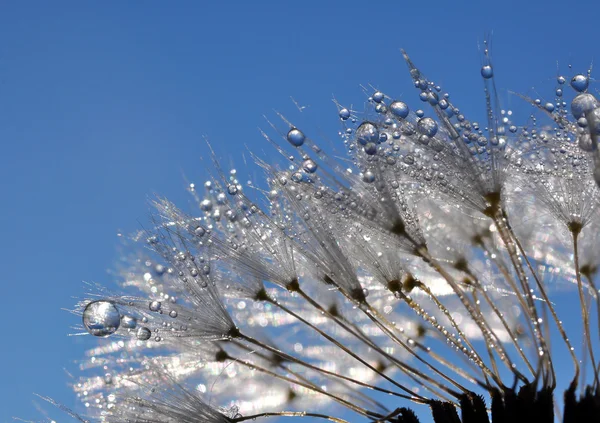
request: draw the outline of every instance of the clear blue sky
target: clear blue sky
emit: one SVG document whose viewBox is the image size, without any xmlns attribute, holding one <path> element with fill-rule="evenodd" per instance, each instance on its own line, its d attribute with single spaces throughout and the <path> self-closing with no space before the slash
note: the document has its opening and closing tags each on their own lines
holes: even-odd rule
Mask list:
<svg viewBox="0 0 600 423">
<path fill-rule="evenodd" d="M 200 1 L 60 2 L 0 0 L 0 203 L 3 318 L 0 358 L 0 423 L 8 422 L 13 415 L 31 420 L 40 417 L 32 405 L 33 392 L 49 395 L 68 404 L 73 403 L 64 368 L 74 371 L 88 341 L 66 337 L 78 319 L 60 309 L 74 304 L 71 296 L 84 293 L 82 280 L 112 284 L 106 270 L 116 261 L 117 233 L 137 230 L 153 193 L 165 194 L 178 203 L 187 201 L 183 174 L 199 183 L 205 175 L 200 158 L 206 151 L 201 136 L 209 136 L 219 155 L 238 163 L 241 176 L 245 169 L 240 156 L 246 143 L 255 151 L 268 150 L 256 127 L 265 126 L 262 115 L 275 109 L 298 117 L 290 96 L 309 109 L 312 125 L 334 140 L 338 122 L 331 95 L 346 104 L 364 101 L 359 84 L 373 84 L 387 93 L 419 102 L 398 49 L 403 46 L 427 75 L 445 87 L 465 112 L 483 117 L 482 83 L 479 74 L 481 61 L 477 46 L 487 32 L 493 31 L 493 56 L 498 86 L 527 94 L 533 85 L 551 91 L 558 61 L 585 71 L 598 52 L 598 3 L 543 1 L 463 2 L 369 1 L 234 2 Z"/>
</svg>

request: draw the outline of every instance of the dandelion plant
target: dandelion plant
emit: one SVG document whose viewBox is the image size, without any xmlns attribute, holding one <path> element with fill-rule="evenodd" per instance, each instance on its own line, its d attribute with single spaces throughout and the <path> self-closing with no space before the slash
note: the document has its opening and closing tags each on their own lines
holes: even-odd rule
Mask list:
<svg viewBox="0 0 600 423">
<path fill-rule="evenodd" d="M 600 422 L 600 301 L 598 297 L 600 174 L 600 107 L 591 87 L 591 73 L 558 76 L 549 98 L 518 98 L 532 110 L 530 116 L 515 116 L 499 104 L 493 65 L 485 45 L 481 70 L 486 121 L 471 121 L 448 94 L 402 53 L 416 90 L 414 102 L 367 88 L 366 111 L 335 103 L 341 128 L 339 145 L 348 155 L 341 158 L 283 115 L 269 121 L 262 135 L 280 158 L 253 157 L 265 178 L 264 184 L 242 184 L 236 172 L 227 170 L 207 146 L 212 175 L 203 186 L 189 185 L 196 208 L 187 212 L 165 198 L 157 198 L 151 219 L 129 244 L 118 269 L 124 292 L 116 294 L 95 286 L 76 309 L 90 335 L 111 339 L 91 351 L 73 388 L 86 407 L 84 412 L 66 411 L 82 421 L 115 422 L 187 422 L 236 423 L 253 419 L 310 417 L 333 421 L 411 423 L 420 421 L 478 423 L 555 422 Z"/>
</svg>

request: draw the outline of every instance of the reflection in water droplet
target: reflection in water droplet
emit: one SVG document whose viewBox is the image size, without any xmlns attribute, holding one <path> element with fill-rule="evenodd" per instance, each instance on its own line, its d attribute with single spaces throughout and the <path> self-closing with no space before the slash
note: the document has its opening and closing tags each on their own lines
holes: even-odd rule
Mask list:
<svg viewBox="0 0 600 423">
<path fill-rule="evenodd" d="M 370 122 L 365 121 L 357 128 L 356 132 L 358 143 L 364 146 L 369 143 L 377 143 L 379 139 L 379 132 L 376 126 Z"/>
<path fill-rule="evenodd" d="M 155 301 L 150 302 L 149 307 L 150 311 L 158 312 L 161 308 L 161 302 L 155 300 Z"/>
<path fill-rule="evenodd" d="M 137 339 L 143 341 L 150 339 L 151 335 L 151 331 L 146 327 L 140 327 L 137 332 L 136 335 Z"/>
<path fill-rule="evenodd" d="M 134 317 L 126 315 L 122 317 L 121 322 L 121 326 L 128 329 L 132 329 L 136 327 L 137 325 L 137 321 Z"/>
<path fill-rule="evenodd" d="M 493 69 L 490 65 L 486 65 L 481 68 L 481 73 L 482 77 L 486 79 L 491 79 L 489 78 L 493 77 Z"/>
<path fill-rule="evenodd" d="M 119 312 L 113 303 L 108 301 L 94 301 L 87 305 L 83 313 L 83 324 L 90 334 L 99 337 L 106 337 L 117 331 L 121 323 L 121 317 Z"/>
<path fill-rule="evenodd" d="M 400 101 L 394 101 L 394 102 L 390 104 L 390 110 L 394 115 L 403 119 L 407 117 L 409 113 L 409 107 L 404 102 Z"/>
<path fill-rule="evenodd" d="M 577 74 L 579 75 L 576 75 L 572 78 L 571 83 L 572 88 L 576 90 L 577 92 L 581 92 L 585 91 L 588 87 L 589 81 L 587 76 L 581 74 Z"/>
<path fill-rule="evenodd" d="M 343 108 L 339 111 L 339 115 L 340 119 L 345 121 L 346 120 L 350 118 L 351 114 L 349 110 L 345 108 Z"/>
<path fill-rule="evenodd" d="M 379 92 L 375 92 L 372 97 L 373 101 L 374 101 L 377 103 L 381 103 L 384 99 L 384 95 L 383 93 L 378 91 Z"/>
<path fill-rule="evenodd" d="M 419 132 L 429 137 L 433 137 L 437 132 L 438 128 L 437 124 L 432 118 L 426 117 L 428 118 L 423 118 L 419 120 L 418 125 Z"/>
<path fill-rule="evenodd" d="M 593 110 L 598 107 L 598 103 L 596 99 L 592 94 L 587 93 L 583 93 L 578 95 L 572 100 L 571 105 L 571 111 L 574 117 L 578 119 L 585 116 L 589 112 Z"/>
<path fill-rule="evenodd" d="M 296 128 L 292 128 L 288 133 L 287 135 L 287 139 L 293 146 L 298 147 L 303 145 L 305 140 L 305 136 L 302 131 Z"/>
<path fill-rule="evenodd" d="M 312 160 L 310 159 L 308 159 L 304 161 L 302 165 L 303 170 L 308 173 L 314 173 L 316 172 L 318 167 L 316 163 Z"/>
</svg>

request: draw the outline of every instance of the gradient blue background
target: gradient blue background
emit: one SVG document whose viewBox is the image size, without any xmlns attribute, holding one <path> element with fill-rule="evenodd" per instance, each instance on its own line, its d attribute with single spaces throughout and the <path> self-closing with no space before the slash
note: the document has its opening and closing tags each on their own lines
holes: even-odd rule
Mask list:
<svg viewBox="0 0 600 423">
<path fill-rule="evenodd" d="M 373 84 L 387 93 L 420 103 L 398 49 L 403 46 L 425 73 L 450 92 L 465 113 L 484 120 L 479 44 L 487 32 L 493 31 L 493 56 L 498 86 L 530 95 L 533 84 L 551 97 L 558 59 L 564 71 L 569 60 L 579 71 L 585 71 L 598 51 L 598 3 L 544 1 L 462 2 L 373 2 L 363 1 L 241 2 L 77 2 L 4 1 L 0 1 L 0 187 L 2 318 L 0 346 L 0 423 L 11 421 L 11 415 L 31 420 L 41 417 L 33 405 L 33 392 L 51 396 L 69 405 L 75 404 L 64 369 L 76 372 L 75 362 L 92 340 L 66 337 L 78 319 L 60 309 L 74 304 L 71 296 L 84 293 L 82 280 L 112 285 L 107 271 L 117 259 L 118 232 L 132 233 L 147 216 L 148 200 L 154 193 L 167 195 L 177 203 L 188 202 L 183 175 L 199 184 L 205 175 L 200 157 L 207 152 L 201 137 L 208 136 L 220 156 L 237 164 L 242 179 L 246 171 L 241 155 L 245 143 L 254 151 L 271 150 L 258 133 L 257 126 L 267 127 L 262 117 L 276 109 L 293 118 L 308 115 L 315 131 L 335 141 L 338 124 L 332 95 L 345 104 L 361 105 L 364 100 L 359 84 Z M 289 98 L 309 106 L 301 115 Z M 519 102 L 501 91 L 508 104 Z"/>
</svg>

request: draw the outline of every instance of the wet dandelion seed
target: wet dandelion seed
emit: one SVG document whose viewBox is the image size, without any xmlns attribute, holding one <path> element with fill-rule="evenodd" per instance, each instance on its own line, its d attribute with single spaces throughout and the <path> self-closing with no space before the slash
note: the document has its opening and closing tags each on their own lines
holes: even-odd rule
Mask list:
<svg viewBox="0 0 600 423">
<path fill-rule="evenodd" d="M 524 99 L 535 110 L 527 123 L 515 121 L 511 111 L 499 109 L 493 68 L 486 45 L 481 73 L 486 105 L 485 123 L 470 121 L 442 88 L 429 79 L 404 54 L 422 109 L 375 90 L 369 94 L 369 110 L 364 114 L 337 104 L 342 138 L 351 162 L 337 162 L 326 155 L 311 137 L 282 117 L 282 125 L 270 124 L 280 139 L 262 133 L 289 161 L 283 168 L 256 159 L 268 176 L 264 202 L 238 180 L 237 172 L 225 173 L 215 158 L 216 177 L 205 184 L 205 191 L 189 186 L 200 211 L 190 216 L 165 200 L 156 200 L 157 215 L 143 237 L 152 251 L 136 250 L 122 271 L 127 286 L 138 289 L 137 295 L 82 302 L 83 325 L 93 336 L 118 337 L 119 341 L 96 348 L 82 368 L 103 377 L 83 376 L 74 388 L 87 407 L 85 418 L 67 409 L 74 417 L 109 422 L 237 422 L 269 416 L 312 417 L 344 422 L 324 409 L 333 403 L 354 413 L 353 421 L 419 422 L 417 415 L 430 413 L 435 422 L 600 422 L 600 317 L 597 291 L 600 159 L 597 146 L 600 129 L 600 107 L 590 88 L 590 73 L 558 76 L 552 99 Z M 556 281 L 571 283 L 578 301 L 566 316 L 564 304 L 549 294 Z M 563 319 L 572 320 L 575 306 L 579 331 L 567 330 Z M 202 396 L 211 387 L 210 405 Z M 565 371 L 572 372 L 562 387 Z"/>
</svg>

